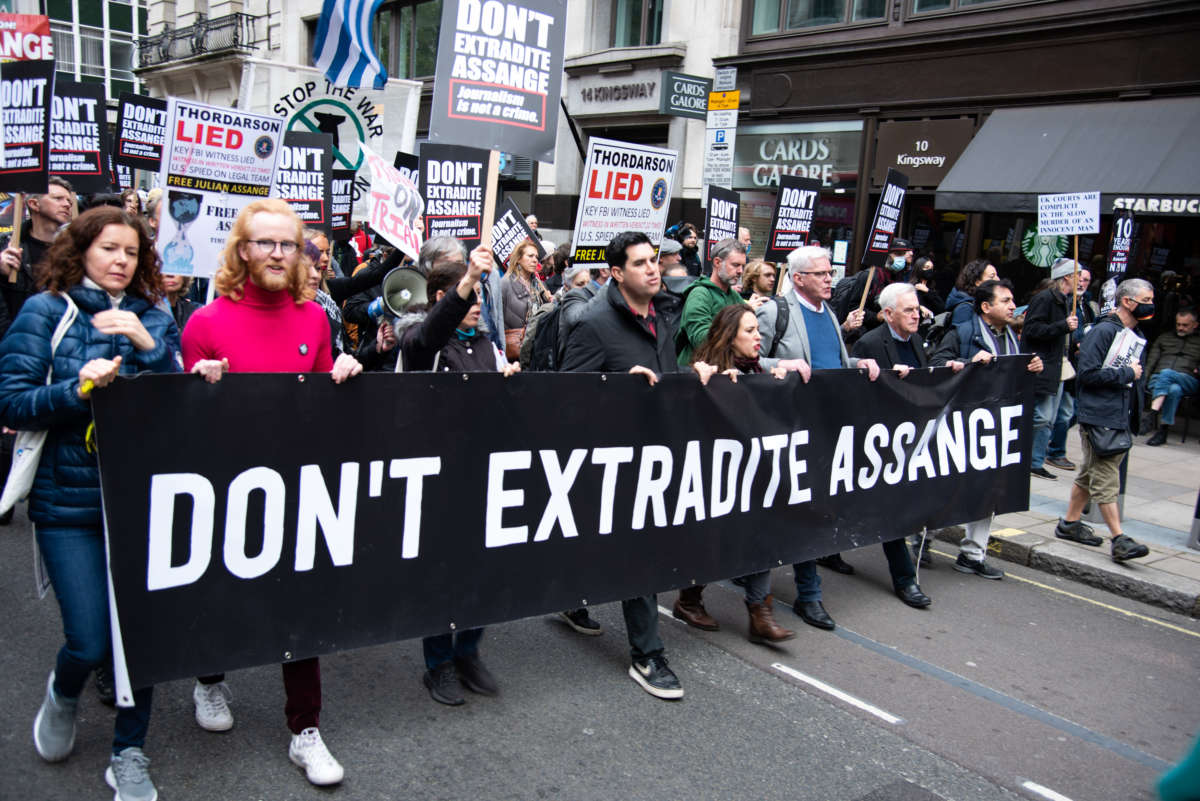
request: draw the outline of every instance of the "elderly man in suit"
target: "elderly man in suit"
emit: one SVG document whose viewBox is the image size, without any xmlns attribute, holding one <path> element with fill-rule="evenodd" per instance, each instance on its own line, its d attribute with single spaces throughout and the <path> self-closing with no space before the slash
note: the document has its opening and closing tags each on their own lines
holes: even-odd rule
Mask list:
<svg viewBox="0 0 1200 801">
<path fill-rule="evenodd" d="M 872 381 L 879 376 L 879 367 L 871 358 L 857 359 L 849 356 L 842 338 L 842 330 L 829 303 L 833 284 L 830 252 L 822 247 L 806 246 L 790 252 L 787 261 L 793 291 L 762 304 L 756 311 L 762 341 L 770 344 L 760 362 L 765 371 L 779 365 L 799 371 L 805 383 L 810 379 L 813 370 L 864 367 Z M 831 631 L 836 625 L 822 605 L 821 586 L 814 559 L 793 565 L 797 594 L 793 610 L 809 625 Z"/>
<path fill-rule="evenodd" d="M 920 305 L 916 288 L 909 283 L 891 283 L 881 291 L 878 300 L 885 323 L 871 330 L 855 343 L 853 352 L 856 357 L 873 359 L 881 369 L 895 369 L 903 378 L 911 369 L 927 367 L 928 363 L 923 341 L 917 332 L 921 320 Z M 883 544 L 895 593 L 906 604 L 915 608 L 927 608 L 932 600 L 922 592 L 915 578 L 915 567 L 903 536 Z"/>
</svg>

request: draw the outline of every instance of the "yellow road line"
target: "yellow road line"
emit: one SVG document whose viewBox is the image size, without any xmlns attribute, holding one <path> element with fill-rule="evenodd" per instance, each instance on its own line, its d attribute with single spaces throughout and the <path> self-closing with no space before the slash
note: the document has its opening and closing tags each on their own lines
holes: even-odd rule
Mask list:
<svg viewBox="0 0 1200 801">
<path fill-rule="evenodd" d="M 1019 576 L 1007 572 L 1006 577 L 1084 602 L 1133 618 L 1149 622 L 1180 633 L 1195 637 L 1200 639 L 1200 633 L 1145 615 L 1127 610 L 1040 582 Z M 932 549 L 932 552 L 945 557 L 953 559 L 956 555 Z"/>
</svg>

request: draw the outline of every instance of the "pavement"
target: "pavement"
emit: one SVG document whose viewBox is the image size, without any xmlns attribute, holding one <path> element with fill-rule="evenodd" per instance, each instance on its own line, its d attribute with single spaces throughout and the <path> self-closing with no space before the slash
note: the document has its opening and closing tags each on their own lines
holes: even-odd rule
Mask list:
<svg viewBox="0 0 1200 801">
<path fill-rule="evenodd" d="M 1118 565 L 1110 557 L 1107 529 L 1096 512 L 1084 516 L 1106 542 L 1096 548 L 1056 538 L 1054 532 L 1058 519 L 1065 511 L 1075 473 L 1046 465 L 1058 478 L 1052 481 L 1031 475 L 1030 510 L 996 516 L 993 522 L 989 550 L 995 557 L 1075 580 L 1122 596 L 1200 619 L 1200 550 L 1188 547 L 1200 485 L 1200 426 L 1193 425 L 1186 442 L 1181 442 L 1182 426 L 1179 422 L 1164 446 L 1146 447 L 1147 436 L 1138 436 L 1129 457 L 1122 521 L 1124 533 L 1149 547 L 1150 556 Z M 1068 438 L 1068 458 L 1077 464 L 1082 461 L 1078 428 L 1074 428 Z M 964 533 L 958 526 L 930 532 L 937 540 L 957 544 Z"/>
</svg>

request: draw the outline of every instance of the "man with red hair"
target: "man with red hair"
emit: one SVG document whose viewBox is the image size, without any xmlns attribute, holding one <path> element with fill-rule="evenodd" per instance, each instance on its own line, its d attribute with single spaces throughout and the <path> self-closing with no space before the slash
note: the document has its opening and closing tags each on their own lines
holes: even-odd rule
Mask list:
<svg viewBox="0 0 1200 801">
<path fill-rule="evenodd" d="M 220 298 L 191 315 L 182 338 L 184 368 L 215 384 L 225 372 L 329 372 L 338 384 L 362 371 L 362 365 L 346 353 L 332 361 L 329 326 L 324 310 L 310 299 L 307 280 L 308 265 L 301 258 L 303 224 L 284 200 L 268 199 L 251 202 L 237 217 L 214 280 Z M 309 781 L 317 785 L 337 784 L 343 779 L 343 769 L 324 744 L 318 728 L 321 703 L 319 659 L 308 658 L 282 664 L 286 701 L 285 712 L 292 735 L 288 758 L 305 771 Z M 193 692 L 197 723 L 206 730 L 223 731 L 234 725 L 223 675 L 199 678 Z"/>
</svg>

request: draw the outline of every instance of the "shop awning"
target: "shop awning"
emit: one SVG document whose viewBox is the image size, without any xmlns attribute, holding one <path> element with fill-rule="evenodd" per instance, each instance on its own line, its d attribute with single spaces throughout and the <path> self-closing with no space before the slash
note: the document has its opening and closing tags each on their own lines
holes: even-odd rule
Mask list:
<svg viewBox="0 0 1200 801">
<path fill-rule="evenodd" d="M 1200 196 L 1200 97 L 995 110 L 936 189 L 935 208 L 947 210 L 1001 212 L 1036 212 L 1038 194 L 1095 191 L 1102 192 L 1101 210 L 1105 213 L 1141 197 L 1143 209 L 1150 198 L 1155 212 L 1193 216 Z"/>
</svg>

